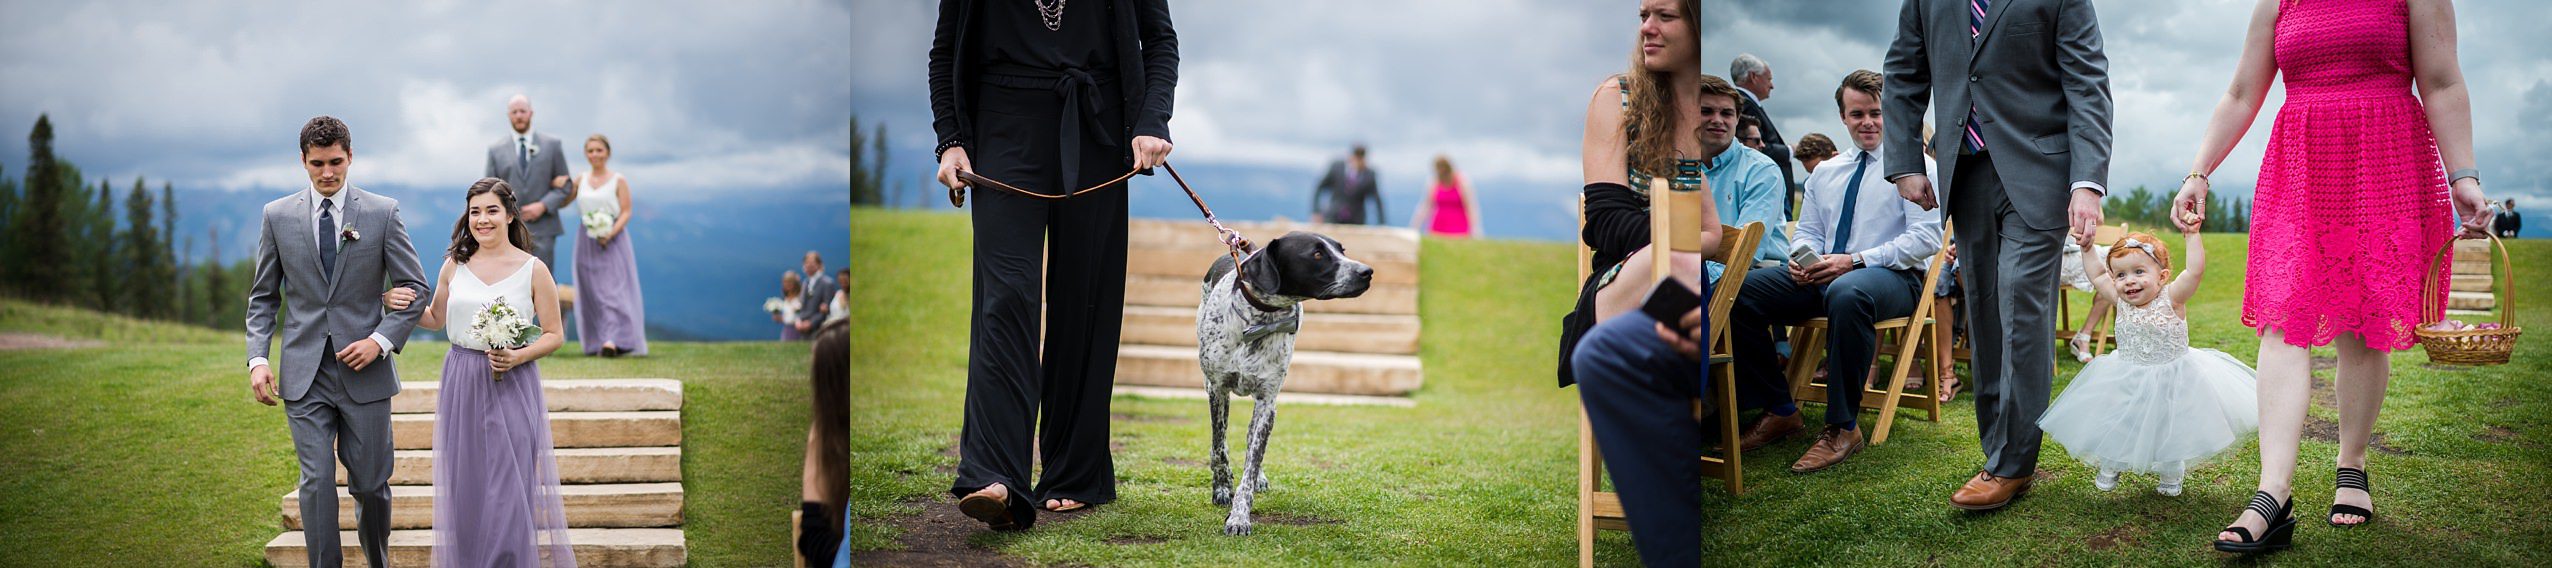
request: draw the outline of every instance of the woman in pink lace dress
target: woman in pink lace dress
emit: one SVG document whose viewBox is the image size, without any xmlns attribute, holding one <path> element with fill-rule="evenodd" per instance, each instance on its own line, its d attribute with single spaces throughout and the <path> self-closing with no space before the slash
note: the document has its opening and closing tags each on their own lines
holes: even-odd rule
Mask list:
<svg viewBox="0 0 2552 568">
<path fill-rule="evenodd" d="M 2174 201 L 2174 219 L 2185 226 L 2201 223 L 2207 178 L 2250 126 L 2273 80 L 2282 73 L 2287 87 L 2259 174 L 2242 318 L 2260 333 L 2258 389 L 2262 475 L 2249 508 L 2218 536 L 2217 550 L 2264 553 L 2289 547 L 2294 529 L 2291 491 L 2304 417 L 2310 400 L 2309 347 L 2331 344 L 2339 351 L 2337 398 L 2341 420 L 2337 483 L 2328 524 L 2348 528 L 2374 519 L 2365 476 L 2365 449 L 2389 379 L 2389 352 L 2412 347 L 2422 308 L 2443 298 L 2422 296 L 2422 282 L 2446 278 L 2428 260 L 2459 232 L 2476 236 L 2486 221 L 2472 145 L 2469 97 L 2457 62 L 2452 6 L 2445 0 L 2258 0 L 2233 82 L 2212 116 L 2191 172 Z"/>
</svg>

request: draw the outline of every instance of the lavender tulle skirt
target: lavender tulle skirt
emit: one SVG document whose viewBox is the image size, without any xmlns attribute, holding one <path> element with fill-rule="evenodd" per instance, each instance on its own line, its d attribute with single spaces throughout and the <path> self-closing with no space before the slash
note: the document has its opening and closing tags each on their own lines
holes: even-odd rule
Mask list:
<svg viewBox="0 0 2552 568">
<path fill-rule="evenodd" d="M 611 343 L 628 355 L 647 355 L 644 303 L 634 259 L 634 244 L 626 231 L 605 244 L 598 243 L 581 228 L 576 230 L 573 268 L 578 297 L 574 305 L 574 318 L 583 352 L 588 355 L 599 354 L 604 343 Z"/>
<path fill-rule="evenodd" d="M 453 345 L 447 355 L 441 377 L 436 413 L 433 472 L 435 487 L 433 566 L 442 567 L 533 566 L 576 567 L 568 536 L 551 436 L 537 361 L 507 370 L 502 381 L 495 381 L 485 353 Z"/>
</svg>

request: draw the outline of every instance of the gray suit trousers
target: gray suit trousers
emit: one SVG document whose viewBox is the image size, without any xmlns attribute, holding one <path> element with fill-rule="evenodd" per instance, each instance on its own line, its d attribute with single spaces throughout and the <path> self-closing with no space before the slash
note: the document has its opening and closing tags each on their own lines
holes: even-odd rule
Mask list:
<svg viewBox="0 0 2552 568">
<path fill-rule="evenodd" d="M 288 422 L 300 470 L 298 493 L 310 566 L 331 567 L 343 565 L 335 470 L 337 460 L 343 460 L 348 476 L 348 489 L 357 506 L 357 537 L 370 566 L 388 566 L 386 546 L 390 530 L 390 491 L 386 483 L 393 466 L 390 399 L 356 404 L 344 389 L 345 376 L 352 370 L 332 359 L 320 366 L 309 391 L 300 400 L 285 400 Z M 390 364 L 386 359 L 374 364 Z"/>
<path fill-rule="evenodd" d="M 2054 364 L 2053 305 L 2064 231 L 2032 229 L 2016 211 L 1987 152 L 1963 157 L 1975 166 L 1957 169 L 1947 205 L 1961 259 L 1961 284 L 1966 292 L 1968 327 L 1973 348 L 1974 395 L 1985 471 L 2001 478 L 2033 475 L 2043 436 L 2037 422 L 2050 403 Z"/>
</svg>

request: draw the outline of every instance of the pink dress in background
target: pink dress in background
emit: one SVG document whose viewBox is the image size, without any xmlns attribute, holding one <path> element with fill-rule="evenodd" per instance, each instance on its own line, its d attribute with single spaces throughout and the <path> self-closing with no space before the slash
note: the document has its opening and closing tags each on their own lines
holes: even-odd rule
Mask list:
<svg viewBox="0 0 2552 568">
<path fill-rule="evenodd" d="M 1429 233 L 1438 236 L 1466 237 L 1472 235 L 1472 223 L 1469 217 L 1469 210 L 1461 192 L 1454 184 L 1438 183 L 1431 191 L 1432 212 L 1428 227 Z"/>
<path fill-rule="evenodd" d="M 2445 291 L 2446 271 L 2431 266 L 2431 259 L 2455 234 L 2449 197 L 2434 139 L 2421 102 L 2413 96 L 2407 6 L 2400 0 L 2285 0 L 2275 27 L 2274 55 L 2286 86 L 2286 99 L 2275 120 L 2258 180 L 2242 322 L 2259 330 L 2282 332 L 2285 341 L 2296 346 L 2324 346 L 2343 333 L 2357 333 L 2371 349 L 2400 350 L 2413 346 L 2423 307 L 2443 302 L 2442 295 L 2423 297 L 2422 283 L 2434 280 Z"/>
</svg>

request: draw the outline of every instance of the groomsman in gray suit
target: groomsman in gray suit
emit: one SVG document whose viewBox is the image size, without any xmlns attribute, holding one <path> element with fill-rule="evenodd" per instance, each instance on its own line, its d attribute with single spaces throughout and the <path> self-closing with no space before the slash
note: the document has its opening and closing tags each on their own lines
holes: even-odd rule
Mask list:
<svg viewBox="0 0 2552 568">
<path fill-rule="evenodd" d="M 386 566 L 393 448 L 389 400 L 401 390 L 391 356 L 404 344 L 425 303 L 403 301 L 404 310 L 384 311 L 384 286 L 405 289 L 404 297 L 430 296 L 419 262 L 400 219 L 398 201 L 349 186 L 346 175 L 352 160 L 350 135 L 337 118 L 322 116 L 309 121 L 300 134 L 300 151 L 311 187 L 265 204 L 246 314 L 246 349 L 253 396 L 261 404 L 275 405 L 277 375 L 300 470 L 298 493 L 310 566 L 338 566 L 343 564 L 335 476 L 338 461 L 346 467 L 348 492 L 357 503 L 357 537 L 370 566 Z M 268 360 L 279 309 L 282 313 L 283 350 L 278 360 Z"/>
<path fill-rule="evenodd" d="M 569 171 L 558 138 L 531 131 L 533 109 L 526 96 L 517 94 L 507 101 L 507 114 L 513 131 L 490 145 L 484 176 L 503 179 L 514 188 L 521 204 L 519 213 L 532 235 L 530 253 L 555 270 L 559 266 L 554 259 L 556 242 L 564 229 L 557 215 L 577 196 L 569 184 Z"/>
<path fill-rule="evenodd" d="M 1930 210 L 1944 203 L 1961 259 L 1974 352 L 1975 394 L 1984 466 L 1951 497 L 1952 506 L 1968 510 L 1997 510 L 2028 489 L 2033 480 L 2042 436 L 2037 421 L 2049 403 L 2054 363 L 2052 304 L 2063 239 L 2084 243 L 2102 219 L 2101 203 L 2111 154 L 2111 99 L 2101 36 L 2091 0 L 1904 0 L 1897 33 L 1885 59 L 1884 103 L 1885 171 L 1902 196 Z M 1941 122 L 1931 146 L 1937 149 L 1937 172 L 1948 180 L 1938 199 L 1925 172 L 1921 121 L 1927 105 L 1937 98 L 1933 113 Z"/>
</svg>

